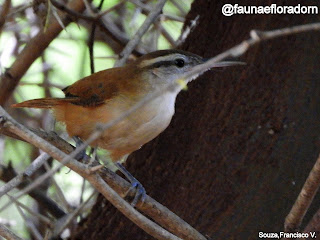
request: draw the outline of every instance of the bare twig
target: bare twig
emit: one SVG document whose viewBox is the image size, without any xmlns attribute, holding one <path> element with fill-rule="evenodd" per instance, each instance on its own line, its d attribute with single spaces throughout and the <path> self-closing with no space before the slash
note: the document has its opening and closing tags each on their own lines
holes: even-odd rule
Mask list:
<svg viewBox="0 0 320 240">
<path fill-rule="evenodd" d="M 74 17 L 78 19 L 82 19 L 90 21 L 96 21 L 96 19 L 95 17 L 83 14 L 82 15 L 79 11 L 73 10 L 75 9 L 70 8 L 64 4 L 59 2 L 59 1 L 54 0 L 50 0 L 50 1 L 54 6 L 62 11 L 63 11 Z M 85 5 L 83 1 L 84 6 L 85 8 Z"/>
<path fill-rule="evenodd" d="M 96 26 L 96 22 L 92 22 L 90 36 L 88 42 L 89 52 L 90 58 L 90 62 L 91 74 L 95 73 L 94 58 L 94 44 L 95 34 Z M 95 10 L 91 9 L 91 5 L 86 1 L 85 2 L 86 6 L 88 10 L 93 16 Z M 98 5 L 98 10 L 100 11 L 103 4 L 104 0 L 101 0 L 99 6 Z"/>
<path fill-rule="evenodd" d="M 273 31 L 266 32 L 262 32 L 252 31 L 250 39 L 244 41 L 238 45 L 225 52 L 218 55 L 205 63 L 200 65 L 196 67 L 187 74 L 178 76 L 179 79 L 188 79 L 191 77 L 204 72 L 208 69 L 212 67 L 218 62 L 228 57 L 232 57 L 239 56 L 246 52 L 249 48 L 257 44 L 262 41 L 299 32 L 309 31 L 314 30 L 320 30 L 320 24 L 311 24 L 309 25 L 304 25 L 291 28 L 287 28 Z M 181 86 L 173 79 L 172 83 L 165 88 L 151 94 L 147 96 L 140 102 L 134 106 L 130 110 L 123 114 L 117 119 L 104 125 L 89 138 L 86 144 L 90 143 L 100 135 L 102 131 L 116 123 L 122 119 L 128 116 L 142 106 L 147 102 L 157 97 L 165 92 L 176 88 Z M 104 182 L 102 183 L 97 174 L 93 174 L 86 177 L 92 184 L 97 182 L 102 184 L 98 184 L 99 190 Z M 54 157 L 59 156 L 61 157 L 57 159 L 60 159 L 67 156 L 62 155 L 54 149 L 50 147 L 47 151 L 50 151 L 50 155 L 52 153 Z M 82 165 L 77 166 L 77 163 L 72 160 L 66 165 L 72 168 L 77 169 L 78 166 L 81 170 Z M 33 145 L 44 148 L 46 147 L 41 145 L 42 142 L 34 141 L 34 139 L 28 139 Z M 23 132 L 19 134 L 16 132 L 19 136 L 23 136 L 25 133 Z M 87 174 L 80 171 L 79 171 L 79 174 L 84 175 Z M 116 205 L 120 203 L 117 201 Z M 108 190 L 105 194 L 107 194 Z"/>
<path fill-rule="evenodd" d="M 46 49 L 53 39 L 55 39 L 61 31 L 63 29 L 57 21 L 53 21 L 48 27 L 47 32 L 40 32 L 32 39 L 28 43 L 21 53 L 17 56 L 15 61 L 9 69 L 5 73 L 1 78 L 0 93 L 0 105 L 4 105 L 16 87 L 22 77 L 31 65 L 42 53 Z M 84 5 L 82 1 L 74 0 L 69 5 L 72 10 L 79 12 L 84 10 Z M 71 21 L 69 17 L 64 17 L 63 21 L 65 25 L 69 24 Z"/>
<path fill-rule="evenodd" d="M 180 239 L 167 231 L 141 214 L 136 210 L 128 203 L 119 196 L 97 173 L 89 174 L 87 172 L 87 166 L 73 159 L 73 155 L 76 151 L 69 155 L 67 155 L 55 147 L 50 144 L 46 142 L 38 136 L 33 133 L 16 122 L 0 107 L 0 113 L 2 116 L 2 122 L 4 121 L 7 126 L 11 129 L 18 135 L 42 150 L 47 152 L 55 158 L 85 178 L 101 193 L 120 211 L 132 221 L 152 236 L 156 238 L 161 240 L 170 239 L 176 240 Z M 42 177 L 47 175 L 46 173 Z"/>
<path fill-rule="evenodd" d="M 320 30 L 320 23 L 312 23 L 314 24 L 309 24 L 297 26 L 269 31 L 258 31 L 252 30 L 250 34 L 251 38 L 220 54 L 212 58 L 203 64 L 196 66 L 190 71 L 187 73 L 177 77 L 177 79 L 189 79 L 197 75 L 201 74 L 214 66 L 218 62 L 223 60 L 229 57 L 238 57 L 244 54 L 249 48 L 254 46 L 263 41 L 294 34 L 299 33 L 310 31 L 316 31 Z M 147 102 L 157 97 L 165 92 L 181 86 L 175 81 L 173 81 L 164 88 L 148 96 L 147 96 L 125 113 L 124 115 L 128 114 L 128 115 L 135 111 Z M 290 223 L 299 223 L 296 218 L 304 218 L 300 214 L 304 213 L 300 211 L 298 214 L 288 214 L 290 215 L 289 220 L 291 221 L 286 220 L 286 227 L 289 222 L 291 227 L 293 225 Z M 110 123 L 106 123 L 102 128 L 106 127 Z M 89 138 L 90 142 L 94 140 Z M 295 205 L 292 210 L 295 211 Z"/>
<path fill-rule="evenodd" d="M 5 194 L 12 190 L 12 189 L 16 187 L 20 184 L 25 180 L 25 177 L 29 177 L 45 163 L 50 157 L 47 153 L 43 153 L 31 163 L 30 166 L 27 167 L 25 171 L 9 181 L 9 182 L 4 185 L 0 187 L 0 198 Z"/>
<path fill-rule="evenodd" d="M 11 0 L 5 0 L 4 4 L 2 6 L 2 10 L 0 14 L 0 34 L 1 36 L 3 26 L 5 23 L 7 15 L 8 15 L 11 4 Z"/>
<path fill-rule="evenodd" d="M 34 189 L 28 194 L 35 200 L 36 200 L 39 205 L 40 206 L 47 211 L 53 216 L 56 218 L 60 218 L 67 214 L 58 206 L 58 205 L 39 189 Z M 12 179 L 17 176 L 16 172 L 15 171 L 10 164 L 7 167 L 0 165 L 0 170 L 3 174 L 0 174 L 0 179 L 5 182 L 9 182 Z M 22 189 L 30 183 L 30 181 L 26 180 L 22 182 L 17 186 L 20 189 Z"/>
<path fill-rule="evenodd" d="M 83 203 L 84 191 L 85 193 L 86 180 L 87 179 L 83 178 L 81 188 L 80 197 L 80 201 L 79 199 L 81 205 L 82 201 Z"/>
<path fill-rule="evenodd" d="M 251 39 L 245 40 L 239 44 L 224 52 L 214 57 L 202 64 L 196 66 L 190 71 L 186 74 L 180 77 L 180 78 L 184 79 L 188 79 L 196 74 L 200 74 L 204 72 L 213 67 L 216 63 L 221 61 L 227 58 L 234 57 L 238 57 L 244 54 L 250 48 L 256 45 L 261 42 L 285 36 L 304 32 L 313 31 L 320 31 L 320 23 L 311 23 L 313 24 L 308 24 L 291 27 L 280 29 L 268 31 L 262 31 L 252 30 L 250 33 Z"/>
<path fill-rule="evenodd" d="M 5 142 L 5 138 L 4 136 L 0 136 L 0 163 L 1 165 L 4 161 L 4 156 Z M 0 175 L 1 177 L 1 173 Z"/>
<path fill-rule="evenodd" d="M 88 176 L 87 180 L 94 184 L 92 185 L 101 193 L 120 211 L 126 215 L 130 220 L 136 223 L 138 221 L 144 225 L 139 225 L 139 227 L 146 231 L 150 235 L 160 240 L 165 239 L 175 240 L 182 239 L 177 237 L 163 229 L 153 222 L 147 218 L 146 218 L 133 208 L 132 208 L 130 204 L 125 201 L 108 185 L 106 183 L 98 174 L 92 174 Z M 115 196 L 115 201 L 108 196 L 109 191 Z"/>
<path fill-rule="evenodd" d="M 162 25 L 160 22 L 156 22 L 155 26 L 159 29 L 161 33 L 165 38 L 171 45 L 173 48 L 176 47 L 176 42 L 170 34 Z"/>
<path fill-rule="evenodd" d="M 159 0 L 142 25 L 135 34 L 133 38 L 131 39 L 123 50 L 120 54 L 120 60 L 116 62 L 115 66 L 121 66 L 125 63 L 129 56 L 138 44 L 144 34 L 159 15 L 161 12 L 163 7 L 166 2 L 166 0 Z"/>
<path fill-rule="evenodd" d="M 109 36 L 117 43 L 123 46 L 129 42 L 129 40 L 124 34 L 120 33 L 113 22 L 107 17 L 107 13 L 104 13 L 104 18 L 101 18 L 102 14 L 97 14 L 93 16 L 82 14 L 69 8 L 63 4 L 58 1 L 54 0 L 51 0 L 51 3 L 57 8 L 65 12 L 71 16 L 77 19 L 83 19 L 87 21 L 92 21 L 97 22 L 97 24 L 104 33 Z M 142 56 L 141 52 L 134 50 L 134 53 L 138 56 Z M 115 7 L 116 6 L 109 8 L 113 10 L 118 7 L 118 5 Z"/>
<path fill-rule="evenodd" d="M 179 236 L 181 236 L 181 238 L 190 240 L 199 239 L 205 240 L 205 238 L 187 223 L 180 218 L 164 206 L 159 203 L 153 199 L 151 197 L 147 196 L 143 205 L 138 203 L 136 207 L 141 211 L 152 218 L 163 226 Z M 125 194 L 131 186 L 130 184 L 118 175 L 107 168 L 103 168 L 100 172 L 101 176 L 111 187 L 117 191 L 119 195 L 124 196 Z M 53 133 L 47 133 L 40 130 L 33 130 L 36 134 L 42 137 L 42 138 L 63 150 L 65 153 L 69 154 L 75 149 L 71 145 L 62 139 L 57 135 Z M 9 131 L 7 130 L 3 132 L 4 128 L 0 128 L 0 132 L 8 135 Z M 16 138 L 19 136 L 13 136 Z M 87 158 L 89 162 L 89 157 L 87 157 Z"/>
<path fill-rule="evenodd" d="M 180 4 L 184 2 L 177 2 L 176 0 L 171 0 L 171 1 L 176 8 L 180 11 L 183 16 L 185 16 L 187 14 L 186 10 L 183 10 L 185 9 L 181 6 L 182 5 Z"/>
<path fill-rule="evenodd" d="M 316 231 L 319 232 L 320 226 L 320 210 L 319 208 L 312 218 L 303 231 L 303 232 L 308 233 Z"/>
<path fill-rule="evenodd" d="M 191 20 L 189 25 L 185 27 L 182 33 L 179 37 L 177 41 L 176 40 L 176 45 L 178 46 L 183 43 L 192 30 L 196 27 L 197 23 L 198 23 L 199 15 L 198 15 L 194 18 L 196 19 Z"/>
<path fill-rule="evenodd" d="M 68 212 L 71 212 L 72 210 L 72 208 L 68 202 L 62 190 L 55 180 L 54 178 L 51 178 L 52 185 L 55 187 L 56 191 L 56 193 L 60 201 L 62 206 L 66 209 L 67 209 Z M 46 163 L 45 166 L 46 171 L 49 171 L 50 169 L 50 167 L 48 163 Z"/>
<path fill-rule="evenodd" d="M 124 3 L 128 1 L 129 0 L 122 0 L 120 1 L 116 4 L 108 9 L 99 13 L 97 13 L 97 18 L 99 18 L 107 14 L 123 5 Z"/>
<path fill-rule="evenodd" d="M 298 230 L 304 217 L 312 202 L 315 195 L 319 188 L 320 182 L 320 156 L 319 156 L 304 185 L 298 197 L 291 210 L 287 216 L 285 220 L 285 231 L 288 232 L 294 231 Z"/>
<path fill-rule="evenodd" d="M 22 86 L 37 86 L 47 88 L 54 88 L 61 89 L 64 87 L 53 83 L 32 83 L 20 82 L 19 85 Z"/>
<path fill-rule="evenodd" d="M 16 207 L 18 211 L 26 223 L 27 226 L 30 230 L 33 236 L 37 240 L 42 240 L 43 238 L 38 230 L 32 222 L 29 219 L 28 220 L 26 216 L 18 204 L 16 204 Z"/>
<path fill-rule="evenodd" d="M 251 38 L 242 42 L 242 43 L 216 56 L 205 63 L 198 66 L 194 67 L 194 69 L 187 74 L 187 78 L 206 69 L 211 68 L 213 64 L 224 59 L 228 57 L 238 57 L 245 53 L 249 48 L 257 44 L 262 41 L 299 33 L 310 31 L 320 30 L 320 23 L 312 23 L 314 24 L 309 24 L 286 28 L 269 31 L 259 31 L 253 30 L 250 32 Z M 300 224 L 312 200 L 320 182 L 320 160 L 319 158 L 312 171 L 309 176 L 296 202 L 292 208 L 285 221 L 285 230 L 288 231 L 296 229 Z"/>
<path fill-rule="evenodd" d="M 90 13 L 90 15 L 82 14 L 67 7 L 62 3 L 56 0 L 50 0 L 53 5 L 59 9 L 79 19 L 82 19 L 95 22 L 103 16 L 106 15 L 119 7 L 128 0 L 123 0 L 106 10 L 98 13 L 95 13 L 88 4 L 84 1 L 85 4 Z"/>
<path fill-rule="evenodd" d="M 55 237 L 61 233 L 76 217 L 80 215 L 83 210 L 85 209 L 86 205 L 89 205 L 90 200 L 95 196 L 97 195 L 97 192 L 93 192 L 86 201 L 82 203 L 73 211 L 69 214 L 67 215 L 63 218 L 58 220 L 59 221 L 55 224 L 53 232 L 53 237 Z"/>
<path fill-rule="evenodd" d="M 52 221 L 48 218 L 47 217 L 35 212 L 35 211 L 32 210 L 24 204 L 18 201 L 14 198 L 9 195 L 7 195 L 11 200 L 15 202 L 18 206 L 24 209 L 32 215 L 37 217 L 38 219 L 42 221 L 49 226 L 52 227 Z"/>
<path fill-rule="evenodd" d="M 14 16 L 21 12 L 25 11 L 28 8 L 32 7 L 35 3 L 36 2 L 30 2 L 32 3 L 27 3 L 23 5 L 21 5 L 17 7 L 15 7 L 15 9 L 10 12 L 7 16 L 7 18 L 13 17 Z"/>
<path fill-rule="evenodd" d="M 148 13 L 152 11 L 152 7 L 147 4 L 142 3 L 141 1 L 133 0 L 128 0 L 143 10 L 143 14 L 144 12 Z M 185 22 L 185 18 L 173 15 L 162 13 L 160 16 L 165 19 L 176 21 L 183 23 Z M 183 15 L 184 16 L 186 15 L 186 11 Z"/>
<path fill-rule="evenodd" d="M 2 224 L 0 224 L 0 236 L 1 236 L 8 240 L 24 240 L 16 235 Z"/>
</svg>

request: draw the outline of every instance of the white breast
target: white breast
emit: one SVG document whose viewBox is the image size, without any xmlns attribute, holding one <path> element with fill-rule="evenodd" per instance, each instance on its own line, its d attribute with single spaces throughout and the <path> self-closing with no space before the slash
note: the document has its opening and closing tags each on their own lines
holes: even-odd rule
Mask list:
<svg viewBox="0 0 320 240">
<path fill-rule="evenodd" d="M 157 132 L 157 135 L 165 129 L 169 124 L 174 113 L 174 108 L 175 104 L 176 94 L 171 93 L 167 93 L 167 94 L 157 98 L 149 103 L 146 107 L 145 111 L 152 112 L 154 116 L 154 117 L 147 122 L 145 122 L 138 130 L 137 128 L 138 132 L 141 128 L 145 128 L 146 131 L 153 131 Z M 159 129 L 158 132 L 154 130 Z"/>
<path fill-rule="evenodd" d="M 177 93 L 173 93 L 169 92 L 149 102 L 125 119 L 104 133 L 102 139 L 97 143 L 102 147 L 109 150 L 114 150 L 129 149 L 132 151 L 139 149 L 143 145 L 153 139 L 166 129 L 170 122 L 174 113 L 174 106 Z"/>
</svg>

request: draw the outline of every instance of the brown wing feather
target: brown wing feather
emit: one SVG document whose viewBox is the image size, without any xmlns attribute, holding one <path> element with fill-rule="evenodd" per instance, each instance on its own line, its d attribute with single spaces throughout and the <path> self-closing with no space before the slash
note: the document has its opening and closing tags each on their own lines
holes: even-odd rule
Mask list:
<svg viewBox="0 0 320 240">
<path fill-rule="evenodd" d="M 54 108 L 62 105 L 68 103 L 85 107 L 93 107 L 101 105 L 105 103 L 109 99 L 111 99 L 117 95 L 121 92 L 126 92 L 127 95 L 132 94 L 136 95 L 139 90 L 135 85 L 135 81 L 128 81 L 127 77 L 131 77 L 134 73 L 125 72 L 128 74 L 123 74 L 124 69 L 120 67 L 121 68 L 115 68 L 109 69 L 95 73 L 78 81 L 62 90 L 65 94 L 66 98 L 44 98 L 31 100 L 16 104 L 12 105 L 12 107 L 16 107 L 41 108 Z"/>
<path fill-rule="evenodd" d="M 76 82 L 63 90 L 65 94 L 66 98 L 76 98 L 79 100 L 71 103 L 78 105 L 89 107 L 97 106 L 103 104 L 107 100 L 113 97 L 118 94 L 119 90 L 119 82 L 117 78 L 119 75 L 120 68 L 114 68 L 95 73 Z"/>
</svg>

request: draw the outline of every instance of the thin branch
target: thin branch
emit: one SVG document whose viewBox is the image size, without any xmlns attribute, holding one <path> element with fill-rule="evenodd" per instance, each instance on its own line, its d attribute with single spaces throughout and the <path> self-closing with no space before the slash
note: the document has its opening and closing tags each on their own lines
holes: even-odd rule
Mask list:
<svg viewBox="0 0 320 240">
<path fill-rule="evenodd" d="M 51 3 L 57 8 L 76 18 L 77 19 L 82 19 L 90 21 L 96 21 L 97 19 L 95 17 L 82 14 L 78 11 L 74 9 L 70 8 L 63 3 L 61 3 L 58 1 L 54 0 L 50 0 Z M 84 11 L 85 7 L 84 1 L 80 1 L 84 3 Z"/>
<path fill-rule="evenodd" d="M 231 57 L 238 57 L 244 54 L 249 48 L 254 46 L 261 42 L 276 38 L 299 33 L 310 31 L 316 31 L 320 30 L 320 23 L 315 23 L 311 24 L 302 25 L 270 31 L 260 31 L 252 30 L 250 33 L 251 38 L 222 53 L 212 58 L 204 63 L 194 67 L 192 70 L 185 74 L 180 75 L 175 78 L 176 80 L 181 79 L 185 80 L 188 79 L 192 79 L 193 77 L 203 73 L 214 66 L 218 62 Z M 122 115 L 117 119 L 101 126 L 100 130 L 104 130 L 105 127 L 109 127 L 119 121 L 128 116 L 132 113 L 151 100 L 154 99 L 164 93 L 182 86 L 176 81 L 172 81 L 172 82 L 168 84 L 164 88 L 154 92 L 154 93 L 147 96 Z M 291 222 L 295 223 L 299 223 L 296 218 L 304 217 L 294 214 L 293 217 L 289 217 L 290 221 L 286 220 L 286 223 L 291 223 L 288 225 L 292 226 Z M 93 141 L 99 134 L 96 130 L 87 141 L 88 144 Z"/>
<path fill-rule="evenodd" d="M 231 57 L 239 57 L 243 55 L 250 48 L 260 43 L 261 42 L 289 35 L 311 31 L 320 31 L 320 23 L 311 23 L 313 24 L 308 24 L 291 27 L 274 30 L 268 31 L 264 31 L 252 30 L 250 33 L 251 39 L 245 40 L 239 44 L 224 52 L 214 57 L 202 64 L 195 66 L 192 70 L 178 78 L 182 79 L 187 79 L 197 74 L 201 74 L 213 67 L 216 63 L 224 60 Z"/>
<path fill-rule="evenodd" d="M 170 34 L 163 26 L 161 23 L 162 22 L 156 22 L 155 24 L 156 28 L 158 28 L 159 29 L 161 33 L 164 37 L 171 45 L 172 47 L 176 47 L 177 45 L 176 46 L 176 41 L 174 39 Z"/>
<path fill-rule="evenodd" d="M 80 196 L 80 204 L 82 204 L 82 203 L 84 199 L 83 200 L 84 196 L 85 189 L 86 183 L 86 179 L 84 178 L 83 177 L 82 182 Z"/>
<path fill-rule="evenodd" d="M 129 41 L 129 40 L 124 34 L 120 33 L 113 22 L 106 15 L 107 13 L 104 14 L 104 18 L 103 18 L 98 14 L 94 16 L 90 16 L 82 14 L 69 8 L 63 4 L 58 1 L 54 0 L 51 0 L 51 3 L 57 8 L 65 12 L 71 16 L 77 19 L 83 19 L 87 21 L 92 21 L 97 22 L 97 24 L 104 33 L 112 38 L 114 41 L 122 46 L 126 45 Z M 141 52 L 134 50 L 133 53 L 137 55 L 138 56 L 142 56 Z M 115 8 L 111 7 L 110 9 L 114 10 Z"/>
<path fill-rule="evenodd" d="M 143 205 L 138 203 L 136 206 L 138 209 L 172 232 L 175 233 L 182 238 L 191 240 L 196 239 L 200 239 L 204 240 L 206 239 L 191 226 L 168 209 L 150 197 L 148 195 Z M 120 196 L 125 196 L 125 194 L 132 185 L 118 175 L 107 168 L 100 169 L 101 176 L 111 187 L 117 191 Z M 74 149 L 69 143 L 59 137 L 59 136 L 52 132 L 51 133 L 47 133 L 41 130 L 31 130 L 36 134 L 65 152 L 65 153 L 70 154 Z M 4 131 L 3 132 L 4 128 L 0 128 L 0 132 L 4 133 L 8 135 L 8 130 Z M 18 137 L 21 141 L 21 138 L 15 135 L 16 139 Z M 129 196 L 134 196 L 134 191 L 133 193 Z M 86 159 L 90 159 L 87 155 Z"/>
<path fill-rule="evenodd" d="M 298 230 L 304 217 L 312 202 L 317 191 L 318 191 L 320 183 L 320 154 L 310 173 L 306 181 L 305 182 L 303 187 L 298 197 L 295 202 L 285 220 L 285 231 L 288 232 L 294 231 Z"/>
<path fill-rule="evenodd" d="M 94 56 L 94 40 L 95 36 L 96 24 L 93 22 L 91 26 L 90 37 L 89 35 L 88 45 L 90 61 L 90 66 L 91 74 L 95 73 Z"/>
<path fill-rule="evenodd" d="M 57 195 L 59 200 L 60 200 L 62 206 L 66 209 L 67 209 L 68 212 L 71 212 L 72 210 L 72 208 L 68 202 L 62 190 L 55 180 L 54 178 L 55 177 L 51 178 L 52 185 L 55 187 L 56 191 L 56 195 Z M 49 171 L 50 169 L 50 167 L 48 163 L 46 163 L 45 166 L 46 171 Z"/>
<path fill-rule="evenodd" d="M 15 202 L 15 204 L 16 204 L 20 207 L 24 209 L 32 215 L 36 217 L 41 221 L 42 221 L 49 226 L 52 227 L 52 220 L 47 217 L 40 214 L 30 209 L 29 207 L 22 203 L 18 201 L 13 197 L 9 195 L 7 195 L 11 200 Z"/>
<path fill-rule="evenodd" d="M 1 78 L 0 93 L 0 105 L 4 105 L 13 92 L 22 77 L 31 65 L 42 53 L 46 49 L 53 39 L 55 39 L 62 30 L 62 28 L 57 21 L 53 21 L 48 27 L 47 32 L 40 31 L 35 37 L 31 39 L 21 53 L 17 56 L 15 61 L 12 65 L 4 74 Z M 83 1 L 74 0 L 70 3 L 69 7 L 75 11 L 79 12 L 84 10 L 84 6 Z M 65 25 L 68 25 L 71 21 L 71 19 L 65 16 L 62 19 Z"/>
<path fill-rule="evenodd" d="M 58 221 L 55 225 L 53 231 L 53 237 L 55 237 L 59 235 L 67 226 L 71 224 L 71 223 L 75 218 L 81 214 L 81 212 L 85 209 L 86 205 L 89 205 L 90 200 L 95 196 L 97 195 L 97 192 L 93 192 L 86 201 L 82 203 L 73 211 L 69 214 L 67 215 L 63 218 L 58 220 Z"/>
<path fill-rule="evenodd" d="M 27 167 L 25 171 L 9 181 L 9 182 L 4 185 L 0 187 L 0 198 L 5 194 L 12 190 L 14 188 L 15 188 L 25 180 L 25 177 L 29 177 L 45 163 L 50 157 L 47 153 L 43 153 L 38 157 Z"/>
<path fill-rule="evenodd" d="M 88 42 L 89 52 L 90 60 L 90 64 L 91 74 L 95 73 L 94 56 L 94 44 L 95 36 L 96 26 L 96 22 L 92 22 L 90 36 Z M 86 1 L 84 1 L 88 10 L 91 14 L 94 14 L 94 10 L 92 9 L 90 4 Z M 100 11 L 103 4 L 104 0 L 100 0 L 100 5 L 99 3 L 98 10 Z"/>
<path fill-rule="evenodd" d="M 26 216 L 18 204 L 16 204 L 16 207 L 18 211 L 26 223 L 27 227 L 31 230 L 32 235 L 34 236 L 36 240 L 42 240 L 43 238 L 38 230 L 33 223 L 29 220 L 28 220 Z"/>
<path fill-rule="evenodd" d="M 60 218 L 67 214 L 51 199 L 44 193 L 40 190 L 36 189 L 33 189 L 29 194 L 39 205 L 40 206 L 47 211 L 53 216 L 56 218 Z M 0 174 L 0 179 L 3 181 L 8 182 L 12 179 L 16 177 L 17 175 L 15 171 L 12 167 L 10 163 L 7 167 L 0 165 L 0 170 L 3 174 Z M 29 184 L 30 184 L 30 181 L 26 180 L 22 182 L 17 186 L 20 189 L 22 189 Z"/>
<path fill-rule="evenodd" d="M 94 15 L 94 11 L 90 4 L 89 4 L 88 0 L 83 0 L 85 4 L 86 7 L 86 11 L 91 15 L 89 16 L 93 16 Z"/>
<path fill-rule="evenodd" d="M 152 7 L 147 4 L 142 3 L 141 1 L 133 0 L 129 0 L 129 1 L 143 10 L 142 13 L 148 13 L 152 11 Z M 174 15 L 172 15 L 163 13 L 159 15 L 161 18 L 170 20 L 177 21 L 183 23 L 185 22 L 185 18 Z M 185 13 L 182 15 L 184 16 L 187 14 Z"/>
<path fill-rule="evenodd" d="M 131 39 L 123 50 L 120 54 L 120 60 L 116 62 L 115 66 L 120 66 L 124 65 L 129 56 L 138 44 L 145 33 L 154 22 L 161 12 L 163 7 L 166 2 L 166 0 L 159 0 L 142 25 L 135 34 L 132 39 Z"/>
<path fill-rule="evenodd" d="M 5 138 L 4 136 L 0 136 L 0 163 L 1 165 L 4 161 L 4 156 L 5 150 L 4 152 L 5 146 Z M 1 177 L 1 173 L 0 175 Z"/>
<path fill-rule="evenodd" d="M 116 4 L 108 9 L 104 11 L 97 13 L 97 18 L 99 18 L 109 13 L 114 10 L 115 10 L 121 6 L 126 2 L 129 0 L 122 0 Z"/>
<path fill-rule="evenodd" d="M 136 210 L 128 203 L 119 196 L 98 174 L 92 174 L 88 176 L 87 180 L 91 182 L 96 189 L 109 201 L 120 211 L 128 217 L 132 221 L 137 224 L 138 221 L 142 225 L 137 225 L 152 236 L 160 240 L 165 239 L 175 240 L 182 239 L 175 236 L 162 228 L 158 225 L 142 215 Z M 112 199 L 111 197 L 112 194 Z"/>
<path fill-rule="evenodd" d="M 12 231 L 7 228 L 2 224 L 0 224 L 0 236 L 1 236 L 8 240 L 23 240 L 23 239 L 14 234 Z"/>
<path fill-rule="evenodd" d="M 97 173 L 88 173 L 86 165 L 78 162 L 77 160 L 73 159 L 74 155 L 78 148 L 73 152 L 69 155 L 67 155 L 55 147 L 48 143 L 32 132 L 22 126 L 13 119 L 0 107 L 0 112 L 2 120 L 1 122 L 9 127 L 13 132 L 26 140 L 35 146 L 47 152 L 56 159 L 78 173 L 79 174 L 84 177 L 101 193 L 120 211 L 132 221 L 152 236 L 158 239 L 163 240 L 171 239 L 176 240 L 180 239 L 164 229 L 144 216 L 136 210 L 128 203 L 119 196 Z M 51 175 L 50 171 L 36 180 L 42 180 L 44 176 Z M 23 195 L 22 193 L 17 196 Z"/>
<path fill-rule="evenodd" d="M 196 19 L 191 20 L 188 26 L 185 26 L 184 30 L 183 31 L 180 35 L 177 41 L 176 40 L 176 45 L 178 46 L 182 44 L 188 36 L 192 30 L 196 27 L 197 24 L 199 19 L 199 15 L 198 15 L 194 18 Z"/>
<path fill-rule="evenodd" d="M 1 35 L 4 24 L 5 24 L 6 18 L 9 12 L 11 5 L 11 0 L 5 0 L 4 4 L 2 6 L 2 10 L 0 14 L 0 35 Z"/>
<path fill-rule="evenodd" d="M 180 4 L 184 2 L 178 2 L 175 0 L 171 0 L 172 4 L 180 11 L 183 16 L 185 16 L 187 13 L 184 9 Z"/>
<path fill-rule="evenodd" d="M 123 0 L 106 10 L 98 13 L 94 13 L 89 5 L 84 1 L 85 4 L 87 8 L 91 14 L 90 15 L 82 14 L 67 7 L 62 3 L 56 0 L 50 0 L 51 2 L 54 6 L 62 11 L 63 11 L 78 19 L 82 19 L 95 22 L 101 18 L 102 16 L 107 15 L 107 14 L 121 6 L 121 5 L 127 1 L 128 0 Z"/>
<path fill-rule="evenodd" d="M 7 16 L 7 18 L 9 18 L 13 17 L 19 13 L 20 13 L 26 10 L 26 9 L 31 7 L 34 6 L 35 2 L 30 2 L 32 3 L 26 3 L 25 5 L 21 5 L 14 8 Z"/>
<path fill-rule="evenodd" d="M 183 23 L 185 22 L 185 18 L 183 17 L 181 17 L 173 15 L 165 14 L 161 14 L 161 17 L 163 17 L 165 21 L 166 20 L 170 20 L 179 22 Z"/>
<path fill-rule="evenodd" d="M 193 77 L 204 72 L 208 69 L 215 66 L 216 63 L 223 60 L 228 57 L 236 57 L 241 55 L 247 51 L 251 47 L 259 43 L 259 42 L 278 37 L 296 33 L 320 29 L 320 24 L 309 24 L 295 27 L 266 32 L 262 32 L 252 31 L 250 39 L 244 41 L 238 45 L 234 47 L 229 50 L 218 55 L 205 63 L 195 67 L 189 72 L 178 77 L 178 79 L 188 79 Z M 152 99 L 157 97 L 167 91 L 175 89 L 178 87 L 182 87 L 174 78 L 170 84 L 165 88 L 155 92 L 147 96 L 134 106 L 128 111 L 123 114 L 117 119 L 101 126 L 93 134 L 84 145 L 79 148 L 83 147 L 98 137 L 99 137 L 102 131 L 116 123 L 122 119 L 128 116 L 142 106 Z M 61 155 L 58 150 L 50 147 L 46 150 L 56 158 L 56 156 L 61 156 L 60 161 L 63 157 L 67 158 L 67 156 Z M 72 160 L 66 165 L 73 169 L 77 169 L 78 166 L 81 170 L 82 165 L 79 163 Z M 48 146 L 43 146 L 41 141 L 39 142 L 34 139 L 28 139 L 28 136 L 26 139 L 36 146 L 44 149 Z M 90 179 L 98 177 L 99 176 L 95 174 L 86 176 Z M 22 133 L 14 132 L 21 137 L 26 133 L 22 132 Z M 79 170 L 79 174 L 83 175 L 88 174 L 80 172 Z M 193 238 L 196 239 L 203 239 L 201 238 Z M 80 164 L 79 166 L 76 164 Z M 100 181 L 100 179 L 96 179 Z"/>
<path fill-rule="evenodd" d="M 58 85 L 53 83 L 32 83 L 20 82 L 19 85 L 22 86 L 36 86 L 43 87 L 48 89 L 49 88 L 56 88 L 60 90 L 61 89 L 63 89 L 63 86 Z"/>
<path fill-rule="evenodd" d="M 303 232 L 308 233 L 316 231 L 319 232 L 320 228 L 320 210 L 319 208 L 312 218 L 303 231 Z"/>
</svg>

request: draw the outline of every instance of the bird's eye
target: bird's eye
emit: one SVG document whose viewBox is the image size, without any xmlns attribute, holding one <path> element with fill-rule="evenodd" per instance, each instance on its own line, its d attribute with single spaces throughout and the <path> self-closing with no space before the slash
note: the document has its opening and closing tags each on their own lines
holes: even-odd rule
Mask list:
<svg viewBox="0 0 320 240">
<path fill-rule="evenodd" d="M 185 63 L 186 62 L 182 59 L 176 59 L 174 62 L 176 66 L 180 68 L 184 67 Z"/>
</svg>

